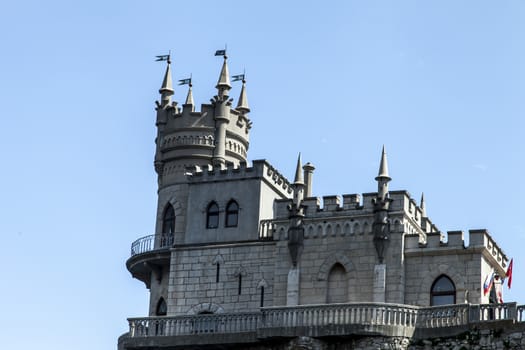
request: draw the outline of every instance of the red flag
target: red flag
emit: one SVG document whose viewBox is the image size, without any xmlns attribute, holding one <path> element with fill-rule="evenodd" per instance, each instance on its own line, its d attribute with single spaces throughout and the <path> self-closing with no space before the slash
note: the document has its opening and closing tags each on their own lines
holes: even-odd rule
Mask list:
<svg viewBox="0 0 525 350">
<path fill-rule="evenodd" d="M 512 278 L 513 260 L 512 258 L 510 262 L 510 263 L 506 272 L 506 277 L 508 278 L 507 283 L 507 285 L 509 289 L 511 288 Z"/>
</svg>

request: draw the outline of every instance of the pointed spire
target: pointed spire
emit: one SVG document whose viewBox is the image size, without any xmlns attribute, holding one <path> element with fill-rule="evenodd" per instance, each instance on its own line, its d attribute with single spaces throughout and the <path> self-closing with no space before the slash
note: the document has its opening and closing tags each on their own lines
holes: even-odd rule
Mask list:
<svg viewBox="0 0 525 350">
<path fill-rule="evenodd" d="M 424 193 L 423 192 L 421 196 L 420 207 L 422 213 L 421 216 L 423 217 L 427 217 L 425 203 L 424 197 Z"/>
<path fill-rule="evenodd" d="M 173 87 L 171 73 L 171 62 L 168 58 L 166 71 L 165 73 L 161 88 L 160 87 L 159 92 L 163 95 L 171 96 L 174 92 Z"/>
<path fill-rule="evenodd" d="M 302 184 L 304 185 L 303 175 L 302 168 L 301 153 L 299 153 L 297 162 L 296 171 L 295 175 L 294 184 Z"/>
<path fill-rule="evenodd" d="M 383 144 L 381 159 L 378 175 L 375 179 L 377 180 L 384 179 L 388 181 L 392 180 L 391 179 L 389 175 L 387 158 L 386 154 L 385 147 Z"/>
<path fill-rule="evenodd" d="M 224 59 L 218 82 L 216 86 L 216 87 L 219 91 L 219 95 L 222 96 L 224 91 L 229 91 L 231 88 L 229 73 L 229 71 L 227 63 L 227 57 L 228 56 L 224 55 Z"/>
<path fill-rule="evenodd" d="M 194 101 L 192 91 L 192 85 L 190 82 L 188 92 L 185 103 L 187 105 L 194 105 Z"/>
<path fill-rule="evenodd" d="M 242 82 L 242 86 L 238 102 L 236 109 L 244 113 L 248 113 L 250 112 L 250 108 L 249 108 L 245 84 L 246 82 L 243 78 Z"/>
</svg>

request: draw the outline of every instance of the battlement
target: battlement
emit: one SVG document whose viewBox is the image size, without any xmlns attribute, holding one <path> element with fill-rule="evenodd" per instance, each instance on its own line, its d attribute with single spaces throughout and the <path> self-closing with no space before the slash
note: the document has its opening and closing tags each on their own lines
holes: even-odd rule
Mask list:
<svg viewBox="0 0 525 350">
<path fill-rule="evenodd" d="M 351 212 L 362 211 L 368 213 L 372 212 L 374 209 L 373 199 L 377 197 L 377 192 L 357 194 L 330 195 L 319 197 L 311 197 L 303 199 L 303 204 L 306 208 L 305 214 L 307 217 L 316 216 L 326 216 L 339 215 L 343 212 Z M 423 217 L 422 211 L 407 191 L 402 190 L 400 191 L 391 191 L 389 194 L 392 201 L 390 208 L 390 212 L 397 212 L 404 211 L 407 216 L 420 227 L 423 222 L 430 227 L 434 227 L 433 231 L 437 231 L 428 218 Z M 286 206 L 290 203 L 286 200 L 276 202 L 278 218 L 287 217 L 288 214 Z"/>
<path fill-rule="evenodd" d="M 292 194 L 292 184 L 270 164 L 265 160 L 254 160 L 251 166 L 247 166 L 247 162 L 240 162 L 238 167 L 232 163 L 227 163 L 227 166 L 222 168 L 209 166 L 202 168 L 196 166 L 189 170 L 187 174 L 188 181 L 191 183 L 218 182 L 225 181 L 235 181 L 253 179 L 262 179 L 268 184 L 277 189 L 288 197 Z"/>
<path fill-rule="evenodd" d="M 498 265 L 504 270 L 507 266 L 508 259 L 503 251 L 492 238 L 486 229 L 472 229 L 468 231 L 469 233 L 469 241 L 468 245 L 466 244 L 463 231 L 448 231 L 446 236 L 439 232 L 428 233 L 426 242 L 421 242 L 418 234 L 407 234 L 405 237 L 405 253 L 408 255 L 423 255 L 427 254 L 438 255 L 451 254 L 451 250 L 456 250 L 455 254 L 469 254 L 473 252 L 482 252 L 485 257 Z"/>
<path fill-rule="evenodd" d="M 196 111 L 193 105 L 185 103 L 181 109 L 175 105 L 170 108 L 163 110 L 166 114 L 166 122 L 164 128 L 167 132 L 187 128 L 192 128 L 209 127 L 213 128 L 215 124 L 214 115 L 215 110 L 213 104 L 201 104 L 201 111 Z M 242 135 L 247 135 L 251 129 L 252 123 L 246 114 L 231 107 L 227 116 L 230 120 L 228 126 L 228 130 L 232 132 L 236 132 Z"/>
</svg>

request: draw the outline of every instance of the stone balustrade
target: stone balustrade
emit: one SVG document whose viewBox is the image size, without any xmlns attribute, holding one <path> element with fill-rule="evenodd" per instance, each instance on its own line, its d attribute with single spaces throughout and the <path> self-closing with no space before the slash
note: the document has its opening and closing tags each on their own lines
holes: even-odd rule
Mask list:
<svg viewBox="0 0 525 350">
<path fill-rule="evenodd" d="M 262 220 L 260 221 L 259 230 L 259 239 L 262 240 L 273 240 L 273 236 L 275 225 L 273 221 L 274 220 Z"/>
<path fill-rule="evenodd" d="M 421 330 L 441 329 L 449 327 L 465 326 L 487 322 L 504 320 L 516 322 L 525 322 L 525 305 L 518 306 L 514 303 L 496 304 L 464 304 L 430 307 L 421 307 L 406 305 L 379 303 L 353 303 L 351 304 L 331 304 L 288 307 L 267 307 L 251 313 L 228 313 L 205 315 L 195 315 L 137 318 L 129 318 L 129 337 L 133 338 L 159 336 L 182 336 L 206 334 L 227 334 L 251 332 L 261 338 L 304 335 L 313 336 L 329 336 L 351 334 L 381 334 L 387 336 L 411 336 L 416 329 Z"/>
<path fill-rule="evenodd" d="M 221 314 L 199 315 L 168 317 L 159 317 L 135 318 L 129 319 L 130 331 L 130 337 L 170 336 L 177 336 L 207 334 L 222 334 L 252 332 L 256 331 L 260 318 L 260 313 L 236 313 L 228 314 L 225 313 Z"/>
</svg>

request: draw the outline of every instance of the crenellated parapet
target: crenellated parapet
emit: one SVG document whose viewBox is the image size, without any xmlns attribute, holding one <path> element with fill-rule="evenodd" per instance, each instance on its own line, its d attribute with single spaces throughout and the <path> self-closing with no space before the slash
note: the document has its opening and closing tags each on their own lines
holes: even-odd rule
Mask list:
<svg viewBox="0 0 525 350">
<path fill-rule="evenodd" d="M 292 193 L 292 186 L 290 182 L 270 164 L 265 160 L 254 160 L 251 166 L 247 166 L 247 162 L 240 162 L 238 166 L 232 163 L 227 163 L 226 168 L 209 166 L 203 167 L 195 167 L 187 173 L 188 182 L 191 183 L 228 181 L 237 181 L 253 179 L 261 179 L 266 183 L 283 194 L 283 197 L 290 197 Z"/>
<path fill-rule="evenodd" d="M 159 176 L 158 181 L 160 188 L 185 181 L 184 175 L 186 166 L 196 166 L 200 167 L 221 165 L 223 168 L 228 163 L 234 163 L 237 167 L 242 162 L 247 162 L 249 143 L 249 133 L 252 123 L 248 116 L 250 109 L 247 102 L 246 89 L 246 82 L 243 77 L 243 83 L 237 107 L 233 107 L 234 99 L 229 97 L 231 88 L 227 59 L 224 54 L 224 60 L 217 86 L 217 94 L 210 99 L 210 103 L 201 104 L 201 111 L 196 110 L 193 95 L 193 86 L 191 78 L 179 80 L 182 84 L 188 84 L 189 88 L 185 103 L 181 105 L 171 99 L 174 93 L 171 75 L 170 59 L 167 55 L 168 64 L 160 91 L 161 100 L 156 102 L 157 117 L 156 122 L 157 129 L 156 150 L 154 165 L 156 171 Z"/>
<path fill-rule="evenodd" d="M 463 231 L 448 231 L 446 236 L 439 232 L 428 233 L 426 242 L 421 242 L 418 234 L 410 234 L 405 236 L 405 255 L 410 256 L 435 255 L 466 254 L 481 253 L 485 259 L 503 275 L 506 271 L 508 259 L 506 255 L 503 251 L 496 243 L 486 229 L 472 229 L 468 231 L 469 236 L 468 245 L 465 239 Z"/>
<path fill-rule="evenodd" d="M 305 216 L 303 220 L 305 229 L 305 238 L 321 238 L 326 237 L 371 235 L 373 231 L 372 227 L 374 222 L 374 208 L 373 199 L 377 197 L 377 192 L 373 193 L 334 195 L 319 197 L 312 197 L 304 198 L 302 202 Z M 439 231 L 436 227 L 424 213 L 407 191 L 391 191 L 389 194 L 391 201 L 387 220 L 391 234 L 406 234 L 416 236 L 419 243 L 424 243 L 429 239 L 434 239 L 435 232 Z M 274 201 L 274 225 L 275 239 L 286 239 L 286 233 L 288 228 L 289 208 L 292 203 L 291 199 L 280 199 Z"/>
</svg>

